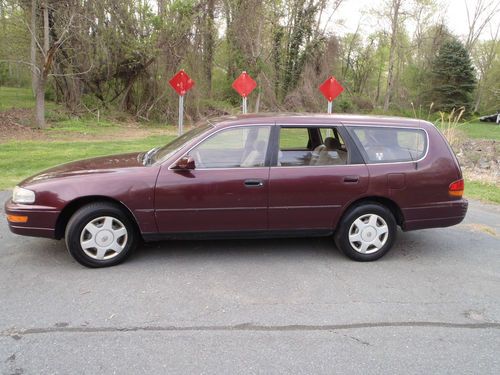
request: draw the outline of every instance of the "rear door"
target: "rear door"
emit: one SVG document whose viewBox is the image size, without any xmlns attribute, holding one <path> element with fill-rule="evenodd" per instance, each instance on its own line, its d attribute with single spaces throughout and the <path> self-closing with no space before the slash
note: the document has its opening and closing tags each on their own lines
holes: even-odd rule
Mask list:
<svg viewBox="0 0 500 375">
<path fill-rule="evenodd" d="M 337 223 L 342 207 L 367 191 L 369 177 L 368 170 L 357 150 L 341 125 L 326 124 L 324 125 L 279 125 L 274 139 L 275 155 L 270 171 L 269 210 L 269 230 L 299 230 L 304 229 L 323 230 L 331 230 Z"/>
</svg>

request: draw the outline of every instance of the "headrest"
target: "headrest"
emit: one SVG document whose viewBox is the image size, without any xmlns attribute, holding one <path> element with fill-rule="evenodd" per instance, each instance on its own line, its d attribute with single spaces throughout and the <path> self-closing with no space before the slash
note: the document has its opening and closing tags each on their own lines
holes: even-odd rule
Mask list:
<svg viewBox="0 0 500 375">
<path fill-rule="evenodd" d="M 324 143 L 328 150 L 337 150 L 341 148 L 341 145 L 338 139 L 331 137 L 327 137 L 326 139 L 325 137 Z"/>
</svg>

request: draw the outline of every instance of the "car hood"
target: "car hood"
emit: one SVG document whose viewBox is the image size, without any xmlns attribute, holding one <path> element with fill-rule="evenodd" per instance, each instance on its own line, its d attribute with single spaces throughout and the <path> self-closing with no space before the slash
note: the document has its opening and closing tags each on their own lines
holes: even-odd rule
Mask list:
<svg viewBox="0 0 500 375">
<path fill-rule="evenodd" d="M 139 153 L 135 153 L 121 154 L 80 160 L 64 164 L 48 169 L 26 179 L 20 183 L 20 187 L 26 185 L 44 180 L 81 175 L 86 175 L 98 173 L 111 173 L 121 169 L 139 167 L 145 167 L 142 162 L 143 153 Z"/>
</svg>

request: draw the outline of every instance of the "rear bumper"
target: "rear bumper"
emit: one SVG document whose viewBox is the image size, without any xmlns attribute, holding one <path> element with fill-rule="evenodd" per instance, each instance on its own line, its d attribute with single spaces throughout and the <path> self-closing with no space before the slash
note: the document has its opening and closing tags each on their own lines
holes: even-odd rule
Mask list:
<svg viewBox="0 0 500 375">
<path fill-rule="evenodd" d="M 465 198 L 460 200 L 445 202 L 440 202 L 429 205 L 404 209 L 402 210 L 405 219 L 403 225 L 403 230 L 408 231 L 420 229 L 446 227 L 452 226 L 461 223 L 466 215 L 468 207 L 468 202 Z"/>
<path fill-rule="evenodd" d="M 12 233 L 28 236 L 51 238 L 55 238 L 55 231 L 57 219 L 60 213 L 60 211 L 52 207 L 32 205 L 24 205 L 13 203 L 10 198 L 5 204 L 5 213 L 8 215 L 12 215 L 27 216 L 29 220 L 25 223 L 12 223 L 8 221 L 9 228 Z"/>
</svg>

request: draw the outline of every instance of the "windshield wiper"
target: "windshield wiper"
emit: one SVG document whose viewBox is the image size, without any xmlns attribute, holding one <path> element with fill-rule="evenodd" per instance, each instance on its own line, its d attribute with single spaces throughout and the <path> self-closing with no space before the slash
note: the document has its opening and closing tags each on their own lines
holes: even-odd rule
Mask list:
<svg viewBox="0 0 500 375">
<path fill-rule="evenodd" d="M 148 164 L 152 157 L 160 148 L 161 147 L 156 147 L 148 151 L 144 154 L 143 160 L 143 164 L 146 165 Z"/>
</svg>

